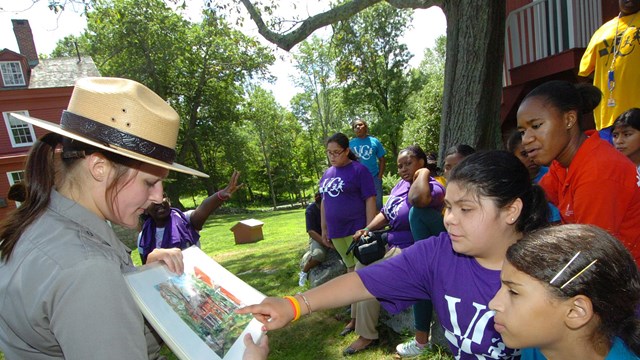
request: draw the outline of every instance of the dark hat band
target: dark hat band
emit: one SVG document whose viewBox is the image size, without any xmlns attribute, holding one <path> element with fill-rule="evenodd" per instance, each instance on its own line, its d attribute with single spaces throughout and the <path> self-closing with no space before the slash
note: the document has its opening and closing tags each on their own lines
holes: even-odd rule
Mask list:
<svg viewBox="0 0 640 360">
<path fill-rule="evenodd" d="M 76 114 L 67 111 L 63 111 L 61 122 L 61 128 L 85 137 L 93 141 L 99 142 L 106 146 L 112 145 L 171 164 L 174 162 L 176 155 L 175 150 L 114 128 Z"/>
</svg>

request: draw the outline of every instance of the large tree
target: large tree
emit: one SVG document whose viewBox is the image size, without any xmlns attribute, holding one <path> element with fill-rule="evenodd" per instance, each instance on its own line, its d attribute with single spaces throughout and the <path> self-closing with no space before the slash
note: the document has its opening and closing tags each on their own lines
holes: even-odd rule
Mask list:
<svg viewBox="0 0 640 360">
<path fill-rule="evenodd" d="M 310 98 L 309 116 L 319 125 L 323 140 L 329 138 L 330 132 L 341 127 L 341 119 L 336 117 L 336 109 L 340 98 L 335 94 L 338 87 L 335 71 L 336 63 L 336 55 L 335 50 L 330 41 L 314 36 L 310 39 L 303 41 L 297 52 L 293 54 L 294 65 L 299 74 L 294 77 L 294 83 L 304 91 Z M 313 124 L 303 124 L 309 127 Z"/>
<path fill-rule="evenodd" d="M 499 113 L 504 42 L 505 0 L 385 0 L 391 5 L 400 9 L 424 9 L 434 6 L 440 6 L 447 17 L 447 39 L 444 94 L 439 149 L 441 157 L 446 148 L 455 144 L 466 143 L 480 149 L 487 148 L 496 148 L 500 146 L 499 125 Z M 317 29 L 349 18 L 384 0 L 349 0 L 327 11 L 312 16 L 283 31 L 274 31 L 261 15 L 272 8 L 259 8 L 250 0 L 240 0 L 257 26 L 261 35 L 266 39 L 287 51 L 306 38 Z"/>
<path fill-rule="evenodd" d="M 211 179 L 199 179 L 209 195 L 226 183 L 233 167 L 243 167 L 242 156 L 225 156 L 235 152 L 239 148 L 233 140 L 233 123 L 240 121 L 239 108 L 243 101 L 245 86 L 253 77 L 259 76 L 274 59 L 267 49 L 229 25 L 221 15 L 212 10 L 205 11 L 200 22 L 187 21 L 180 13 L 168 7 L 163 0 L 94 0 L 92 9 L 87 13 L 88 29 L 83 36 L 89 45 L 89 51 L 103 76 L 125 77 L 141 82 L 169 101 L 178 112 L 182 120 L 177 149 L 177 161 L 191 166 L 211 175 Z M 170 177 L 178 181 L 168 184 L 167 191 L 174 200 L 189 186 L 173 186 L 178 183 L 182 185 L 193 181 L 188 176 L 173 172 Z M 64 53 L 69 41 L 59 43 L 57 51 Z"/>
<path fill-rule="evenodd" d="M 442 109 L 442 96 L 444 85 L 444 73 L 446 53 L 446 36 L 437 37 L 435 47 L 425 49 L 423 59 L 418 69 L 414 69 L 412 74 L 423 87 L 420 91 L 412 95 L 408 102 L 407 107 L 408 118 L 403 128 L 402 148 L 415 143 L 421 145 L 425 151 L 437 153 L 440 129 Z"/>
<path fill-rule="evenodd" d="M 416 83 L 409 80 L 409 61 L 412 55 L 400 40 L 411 23 L 411 12 L 407 10 L 400 11 L 382 2 L 357 14 L 346 21 L 342 21 L 335 25 L 333 38 L 338 54 L 337 68 L 336 72 L 344 87 L 344 103 L 348 105 L 353 118 L 369 114 L 370 126 L 373 134 L 378 137 L 389 151 L 392 159 L 397 157 L 401 141 L 402 129 L 406 116 L 407 98 L 419 88 Z M 391 169 L 395 168 L 395 162 L 391 162 Z"/>
<path fill-rule="evenodd" d="M 247 132 L 250 137 L 249 146 L 243 150 L 254 153 L 252 171 L 258 176 L 264 177 L 268 185 L 268 190 L 274 209 L 276 208 L 280 195 L 286 193 L 299 195 L 300 189 L 300 181 L 299 163 L 295 162 L 295 144 L 302 129 L 295 118 L 277 103 L 272 93 L 260 87 L 255 87 L 249 90 L 248 99 L 242 110 L 242 117 L 247 124 Z"/>
</svg>

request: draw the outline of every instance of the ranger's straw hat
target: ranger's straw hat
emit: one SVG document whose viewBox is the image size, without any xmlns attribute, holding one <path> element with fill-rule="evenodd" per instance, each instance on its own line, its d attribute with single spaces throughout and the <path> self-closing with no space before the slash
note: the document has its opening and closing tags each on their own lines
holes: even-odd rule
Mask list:
<svg viewBox="0 0 640 360">
<path fill-rule="evenodd" d="M 173 162 L 176 156 L 175 150 L 180 123 L 179 116 L 176 111 L 155 93 L 140 83 L 122 78 L 92 77 L 79 79 L 76 83 L 67 110 L 63 112 L 60 125 L 39 119 L 18 114 L 11 114 L 16 118 L 44 129 L 113 153 L 171 170 L 202 177 L 209 177 L 204 173 Z"/>
</svg>

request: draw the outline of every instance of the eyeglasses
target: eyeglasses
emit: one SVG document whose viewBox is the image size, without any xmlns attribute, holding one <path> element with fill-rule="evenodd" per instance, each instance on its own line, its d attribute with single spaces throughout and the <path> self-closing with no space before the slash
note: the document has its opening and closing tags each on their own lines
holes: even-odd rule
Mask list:
<svg viewBox="0 0 640 360">
<path fill-rule="evenodd" d="M 364 127 L 365 127 L 365 125 L 361 123 L 357 123 L 359 124 L 354 124 L 353 127 L 353 129 Z"/>
<path fill-rule="evenodd" d="M 337 157 L 346 151 L 346 149 L 344 149 L 340 151 L 331 151 L 327 150 L 326 152 L 327 156 L 332 157 Z"/>
</svg>

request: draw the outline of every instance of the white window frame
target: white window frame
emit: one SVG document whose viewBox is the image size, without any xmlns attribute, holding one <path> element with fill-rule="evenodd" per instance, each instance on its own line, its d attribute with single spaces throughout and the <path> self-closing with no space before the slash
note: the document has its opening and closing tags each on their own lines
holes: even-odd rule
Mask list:
<svg viewBox="0 0 640 360">
<path fill-rule="evenodd" d="M 22 64 L 18 61 L 0 61 L 0 71 L 2 75 L 3 82 L 5 87 L 10 87 L 25 86 L 26 84 L 24 73 L 22 68 Z"/>
<path fill-rule="evenodd" d="M 8 179 L 10 187 L 11 186 L 17 183 L 23 182 L 25 179 L 25 172 L 24 170 L 21 170 L 17 171 L 6 172 Z M 21 202 L 15 201 L 17 207 L 21 206 Z M 14 175 L 14 174 L 17 174 L 17 181 Z"/>
<path fill-rule="evenodd" d="M 29 116 L 29 111 L 23 110 L 21 111 L 15 111 L 3 112 L 3 116 L 7 130 L 13 148 L 25 147 L 29 147 L 34 144 L 37 138 L 35 132 L 34 127 L 30 124 L 14 118 L 14 121 L 17 121 L 26 126 L 21 128 L 30 133 L 23 136 L 31 136 L 31 142 L 18 142 L 14 136 L 13 129 L 11 125 L 10 112 L 17 113 L 22 115 Z"/>
</svg>

